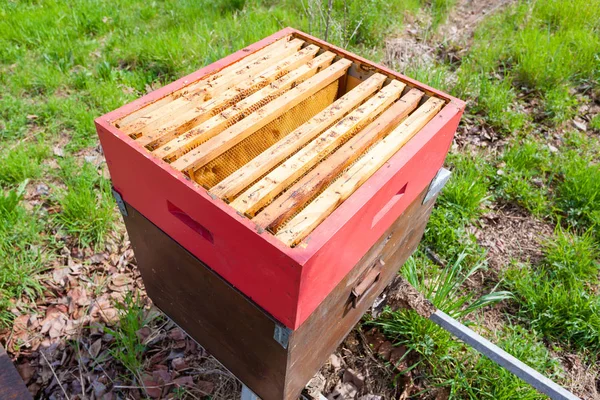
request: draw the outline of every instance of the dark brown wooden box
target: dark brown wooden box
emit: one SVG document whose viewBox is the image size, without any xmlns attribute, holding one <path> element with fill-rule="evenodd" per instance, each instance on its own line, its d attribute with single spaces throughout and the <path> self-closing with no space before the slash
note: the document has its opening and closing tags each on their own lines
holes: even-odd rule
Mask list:
<svg viewBox="0 0 600 400">
<path fill-rule="evenodd" d="M 410 205 L 298 329 L 293 331 L 281 324 L 218 275 L 127 203 L 125 221 L 147 292 L 154 303 L 215 357 L 247 386 L 264 400 L 297 399 L 303 388 L 360 319 L 377 297 L 395 276 L 401 266 L 416 248 L 424 232 L 435 198 L 423 203 L 427 192 L 427 188 Z"/>
</svg>

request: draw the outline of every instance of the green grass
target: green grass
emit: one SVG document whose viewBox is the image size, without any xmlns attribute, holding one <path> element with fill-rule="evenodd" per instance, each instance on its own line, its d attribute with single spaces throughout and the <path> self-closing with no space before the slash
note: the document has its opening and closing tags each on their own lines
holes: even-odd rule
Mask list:
<svg viewBox="0 0 600 400">
<path fill-rule="evenodd" d="M 37 178 L 41 176 L 43 172 L 43 167 L 40 163 L 49 155 L 48 147 L 41 143 L 19 143 L 6 149 L 0 155 L 0 183 L 8 186 L 20 183 L 29 178 Z"/>
<path fill-rule="evenodd" d="M 575 95 L 580 85 L 597 85 L 600 77 L 597 66 L 600 55 L 600 2 L 566 1 L 522 1 L 486 19 L 476 31 L 473 46 L 458 66 L 437 62 L 425 67 L 419 65 L 409 72 L 418 78 L 468 100 L 467 115 L 483 121 L 507 139 L 505 145 L 491 151 L 460 149 L 448 158 L 453 175 L 432 213 L 423 242 L 447 263 L 449 270 L 445 271 L 418 256 L 402 268 L 404 273 L 418 271 L 419 280 L 412 282 L 443 308 L 453 309 L 453 300 L 461 304 L 457 309 L 468 314 L 470 306 L 460 303 L 468 291 L 446 293 L 439 285 L 449 277 L 457 259 L 463 266 L 462 274 L 485 267 L 485 251 L 470 232 L 483 213 L 504 204 L 514 204 L 529 212 L 533 217 L 558 225 L 555 234 L 543 244 L 544 258 L 539 265 L 514 263 L 503 267 L 497 282 L 487 282 L 488 288 L 498 285 L 512 292 L 515 298 L 499 297 L 513 305 L 514 315 L 505 315 L 505 327 L 499 332 L 486 332 L 485 336 L 551 378 L 562 381 L 562 367 L 549 353 L 548 347 L 577 352 L 590 363 L 596 363 L 600 340 L 600 295 L 597 291 L 600 213 L 598 197 L 600 192 L 599 141 L 594 135 L 566 130 L 559 137 L 541 133 L 574 117 L 580 101 L 589 102 L 589 97 Z M 544 398 L 528 386 L 490 361 L 456 344 L 446 332 L 411 311 L 388 313 L 379 323 L 389 337 L 418 353 L 431 386 L 439 385 L 451 389 L 451 398 Z M 593 117 L 588 126 L 591 131 L 600 130 L 600 119 Z M 468 297 L 467 305 L 476 300 Z"/>
<path fill-rule="evenodd" d="M 41 214 L 39 209 L 29 212 L 22 206 L 22 197 L 28 181 L 24 181 L 15 189 L 0 191 L 0 328 L 9 327 L 14 315 L 9 311 L 13 306 L 12 299 L 24 298 L 33 300 L 42 293 L 43 286 L 36 274 L 43 272 L 50 257 L 51 244 L 43 238 L 43 225 L 40 221 Z"/>
<path fill-rule="evenodd" d="M 510 399 L 517 398 L 538 399 L 545 398 L 518 378 L 453 338 L 448 332 L 411 310 L 403 310 L 396 312 L 388 312 L 375 322 L 396 345 L 403 345 L 420 356 L 420 372 L 426 371 L 425 379 L 429 380 L 428 387 L 442 386 L 450 390 L 450 398 L 489 399 Z M 482 308 L 510 298 L 511 293 L 493 290 L 489 293 L 476 298 L 471 291 L 464 291 L 464 283 L 484 266 L 481 262 L 471 267 L 463 254 L 451 264 L 431 275 L 426 272 L 434 268 L 422 254 L 417 253 L 402 268 L 401 273 L 411 284 L 419 289 L 437 307 L 455 318 L 464 320 Z M 499 346 L 540 371 L 555 379 L 560 378 L 557 360 L 553 359 L 539 337 L 519 326 L 508 325 L 501 331 L 493 334 Z"/>
<path fill-rule="evenodd" d="M 521 1 L 483 20 L 474 37 L 473 44 L 458 63 L 446 64 L 437 59 L 429 65 L 410 65 L 406 74 L 469 101 L 466 114 L 472 124 L 483 122 L 506 140 L 506 144 L 490 151 L 457 149 L 447 161 L 454 174 L 434 208 L 423 243 L 447 262 L 446 270 L 431 263 L 419 251 L 403 269 L 403 273 L 443 309 L 466 321 L 485 305 L 500 301 L 511 301 L 516 313 L 499 332 L 486 332 L 487 337 L 550 377 L 560 379 L 559 367 L 545 346 L 598 350 L 600 328 L 597 273 L 600 236 L 600 147 L 596 133 L 600 130 L 600 115 L 592 117 L 587 133 L 551 130 L 575 116 L 580 103 L 597 101 L 597 89 L 581 93 L 581 87 L 597 87 L 600 76 L 600 0 L 584 0 Z M 43 287 L 38 278 L 61 247 L 74 245 L 102 250 L 102 243 L 118 219 L 108 182 L 94 165 L 84 162 L 78 153 L 98 145 L 92 119 L 289 25 L 296 27 L 336 43 L 377 61 L 382 58 L 384 40 L 402 28 L 404 16 L 424 11 L 431 16 L 432 30 L 443 23 L 455 0 L 364 1 L 334 1 L 330 13 L 327 0 L 289 1 L 174 1 L 39 0 L 0 4 L 0 141 L 0 327 L 10 327 L 14 300 L 38 298 Z M 430 384 L 452 388 L 451 398 L 542 398 L 539 394 L 505 371 L 465 347 L 435 325 L 409 311 L 386 314 L 381 326 L 396 343 L 409 344 L 421 357 Z M 544 244 L 544 259 L 540 265 L 514 264 L 500 272 L 504 281 L 486 283 L 488 293 L 498 284 L 515 294 L 512 300 L 503 292 L 476 298 L 464 288 L 465 279 L 486 269 L 486 253 L 472 233 L 483 214 L 505 203 L 518 205 L 536 217 L 558 226 L 552 240 Z M 139 381 L 144 348 L 134 333 L 146 322 L 140 300 L 128 297 L 121 309 L 113 355 Z M 49 185 L 52 193 L 33 205 L 23 195 L 40 183 Z M 51 149 L 59 143 L 65 155 L 57 158 Z M 548 143 L 558 146 L 558 152 L 551 152 Z"/>
<path fill-rule="evenodd" d="M 599 81 L 600 73 L 597 67 L 600 50 L 600 1 L 575 1 L 551 0 L 521 2 L 511 6 L 505 11 L 488 18 L 476 31 L 474 45 L 459 69 L 456 88 L 457 94 L 478 99 L 473 111 L 484 113 L 489 124 L 499 129 L 511 132 L 522 127 L 526 116 L 516 106 L 515 90 L 525 87 L 537 93 L 542 99 L 542 109 L 549 124 L 561 123 L 574 115 L 576 101 L 570 92 L 572 88 L 582 83 Z"/>
<path fill-rule="evenodd" d="M 115 339 L 110 350 L 111 355 L 125 367 L 135 378 L 137 384 L 143 385 L 142 374 L 144 370 L 143 361 L 143 357 L 146 347 L 138 335 L 138 331 L 149 323 L 146 310 L 143 303 L 142 299 L 128 291 L 123 301 L 115 303 L 119 317 L 119 321 L 115 329 L 105 328 Z"/>
<path fill-rule="evenodd" d="M 452 178 L 447 184 L 439 201 L 440 207 L 451 209 L 453 214 L 462 220 L 472 220 L 478 217 L 483 213 L 485 203 L 488 199 L 488 190 L 490 182 L 489 177 L 493 172 L 485 158 L 468 155 L 455 155 L 453 154 L 448 157 L 447 162 L 453 173 Z"/>
<path fill-rule="evenodd" d="M 599 132 L 600 132 L 600 114 L 596 114 L 591 120 L 589 124 L 589 127 L 593 130 Z"/>
<path fill-rule="evenodd" d="M 517 104 L 516 92 L 510 78 L 506 78 L 501 81 L 490 79 L 482 79 L 478 82 L 479 88 L 477 102 L 474 108 L 475 113 L 485 110 L 487 121 L 493 126 L 508 132 L 514 132 L 524 127 L 528 117 L 514 106 Z"/>
<path fill-rule="evenodd" d="M 413 13 L 430 4 L 423 0 L 401 2 L 359 1 L 335 2 L 328 17 L 328 1 L 286 2 L 230 0 L 214 2 L 194 0 L 150 2 L 118 0 L 113 2 L 92 0 L 43 0 L 21 2 L 9 1 L 0 3 L 0 120 L 0 188 L 3 194 L 14 193 L 20 183 L 30 178 L 30 189 L 41 183 L 50 187 L 50 195 L 41 197 L 42 206 L 26 207 L 28 202 L 21 200 L 9 214 L 19 216 L 9 223 L 3 221 L 2 246 L 2 297 L 0 311 L 5 321 L 10 321 L 10 302 L 21 295 L 34 296 L 42 286 L 36 282 L 36 273 L 44 268 L 44 259 L 55 251 L 50 237 L 59 238 L 56 247 L 76 245 L 101 250 L 104 239 L 113 228 L 117 217 L 108 182 L 93 165 L 83 162 L 80 151 L 98 146 L 98 141 L 93 122 L 95 118 L 267 36 L 287 26 L 294 26 L 323 38 L 327 24 L 330 41 L 375 58 L 381 57 L 384 38 L 400 27 L 405 13 Z M 52 149 L 57 145 L 64 151 L 64 156 L 56 156 Z"/>
<path fill-rule="evenodd" d="M 556 198 L 555 202 L 560 214 L 566 217 L 568 223 L 572 226 L 577 228 L 581 231 L 591 228 L 596 230 L 599 240 L 600 238 L 600 165 L 594 164 L 590 158 L 579 156 L 575 151 L 569 151 L 561 158 L 560 162 L 556 167 L 559 181 L 556 186 Z"/>
<path fill-rule="evenodd" d="M 545 247 L 545 262 L 549 270 L 555 278 L 562 282 L 571 283 L 569 282 L 589 283 L 591 286 L 597 283 L 600 264 L 596 260 L 596 255 L 599 249 L 594 240 L 593 236 L 589 234 L 577 235 L 558 228 L 554 237 L 546 242 Z"/>
<path fill-rule="evenodd" d="M 485 253 L 472 236 L 466 232 L 466 228 L 485 211 L 485 204 L 489 198 L 488 192 L 492 170 L 484 157 L 476 157 L 469 155 L 453 154 L 448 157 L 448 164 L 453 173 L 437 202 L 436 206 L 433 210 L 423 240 L 424 244 L 430 247 L 445 260 L 453 260 L 465 253 L 469 263 L 473 265 L 485 257 Z"/>
<path fill-rule="evenodd" d="M 527 137 L 523 140 L 516 138 L 509 146 L 500 159 L 498 166 L 501 173 L 495 175 L 495 190 L 499 197 L 505 201 L 517 203 L 537 216 L 547 216 L 550 212 L 548 178 L 551 159 L 549 147 Z"/>
<path fill-rule="evenodd" d="M 426 272 L 429 262 L 419 253 L 417 258 L 411 257 L 402 267 L 400 273 L 408 282 L 433 303 L 435 307 L 457 319 L 462 319 L 480 309 L 511 297 L 509 292 L 493 290 L 491 293 L 475 298 L 475 294 L 471 291 L 462 291 L 466 281 L 472 278 L 474 274 L 486 267 L 483 259 L 471 266 L 466 256 L 464 252 L 444 268 L 439 268 L 434 275 L 428 276 Z"/>
<path fill-rule="evenodd" d="M 559 226 L 556 230 L 553 237 L 544 243 L 544 261 L 538 266 L 515 264 L 506 271 L 507 287 L 515 293 L 519 306 L 520 313 L 524 323 L 529 324 L 548 338 L 582 350 L 596 351 L 600 349 L 600 295 L 597 290 L 600 267 L 598 260 L 598 242 L 591 231 L 580 234 L 563 229 Z"/>
<path fill-rule="evenodd" d="M 102 243 L 105 236 L 111 228 L 116 216 L 114 208 L 115 204 L 111 194 L 110 182 L 101 176 L 92 164 L 85 162 L 81 166 L 69 159 L 61 163 L 60 176 L 67 187 L 60 191 L 56 199 L 62 210 L 55 217 L 56 224 L 77 241 L 80 246 L 98 245 Z"/>
</svg>

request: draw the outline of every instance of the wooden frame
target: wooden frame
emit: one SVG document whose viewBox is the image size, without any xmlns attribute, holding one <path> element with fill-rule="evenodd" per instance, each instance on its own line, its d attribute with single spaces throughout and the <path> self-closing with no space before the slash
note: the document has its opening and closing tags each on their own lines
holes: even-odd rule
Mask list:
<svg viewBox="0 0 600 400">
<path fill-rule="evenodd" d="M 284 222 L 293 216 L 293 211 L 302 205 L 307 203 L 309 199 L 319 193 L 326 185 L 334 180 L 344 169 L 350 165 L 371 146 L 377 142 L 385 134 L 417 107 L 419 101 L 424 94 L 415 88 L 411 90 L 360 133 L 354 136 L 329 158 L 325 162 L 320 164 L 304 176 L 284 193 L 262 210 L 252 221 L 264 228 L 276 233 Z"/>
<path fill-rule="evenodd" d="M 212 267 L 221 276 L 244 293 L 286 326 L 295 329 L 299 327 L 393 222 L 429 183 L 444 161 L 464 108 L 464 102 L 294 29 L 287 28 L 198 71 L 95 120 L 115 189 L 125 200 L 189 251 Z M 397 80 L 424 93 L 444 100 L 445 104 L 440 112 L 307 236 L 298 246 L 290 248 L 265 229 L 243 215 L 164 161 L 152 156 L 145 148 L 116 126 L 133 112 L 149 107 L 197 82 L 249 57 L 264 47 L 290 36 L 329 51 L 352 63 L 345 76 L 345 86 L 352 89 L 376 72 Z M 223 143 L 220 139 L 213 148 L 217 151 L 223 151 Z"/>
<path fill-rule="evenodd" d="M 319 134 L 338 121 L 346 114 L 363 102 L 383 85 L 386 77 L 381 74 L 374 74 L 354 89 L 338 99 L 329 106 L 281 140 L 221 182 L 210 189 L 210 192 L 227 201 L 232 201 L 241 191 L 281 162 L 296 152 Z"/>
</svg>

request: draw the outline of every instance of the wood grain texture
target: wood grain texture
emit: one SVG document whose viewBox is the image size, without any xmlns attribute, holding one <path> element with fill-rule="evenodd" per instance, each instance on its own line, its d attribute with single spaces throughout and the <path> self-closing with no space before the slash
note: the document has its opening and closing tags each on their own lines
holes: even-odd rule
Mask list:
<svg viewBox="0 0 600 400">
<path fill-rule="evenodd" d="M 175 113 L 167 113 L 161 118 L 145 126 L 139 133 L 143 136 L 151 134 L 155 138 L 161 138 L 163 143 L 188 130 L 198 125 L 264 87 L 311 60 L 319 50 L 318 46 L 310 45 L 270 67 L 252 79 L 247 80 L 198 105 L 192 102 L 187 106 L 178 108 Z M 153 143 L 147 143 L 150 147 Z"/>
<path fill-rule="evenodd" d="M 205 165 L 194 171 L 193 180 L 206 188 L 213 187 L 259 155 L 271 146 L 282 139 L 332 103 L 336 98 L 339 80 L 333 82 L 315 94 L 309 97 L 238 144 Z"/>
<path fill-rule="evenodd" d="M 277 233 L 276 237 L 289 246 L 295 245 L 307 235 L 322 221 L 335 210 L 338 205 L 346 199 L 364 182 L 374 173 L 427 123 L 437 114 L 444 104 L 442 99 L 430 98 L 385 138 L 379 142 L 363 156 L 314 200 L 310 203 L 292 219 Z"/>
<path fill-rule="evenodd" d="M 321 69 L 327 66 L 332 62 L 334 57 L 333 53 L 324 53 L 311 61 L 292 71 L 274 82 L 229 108 L 214 116 L 204 123 L 177 137 L 153 151 L 154 155 L 162 159 L 173 161 L 195 147 L 210 139 L 226 129 L 243 120 L 247 115 L 251 114 L 278 97 L 283 95 L 285 91 L 303 82 L 314 75 Z M 161 139 L 158 144 L 165 143 Z"/>
<path fill-rule="evenodd" d="M 145 146 L 149 145 L 148 141 L 152 141 L 154 136 L 149 133 L 155 133 L 152 128 L 157 124 L 165 122 L 179 114 L 184 113 L 194 107 L 199 107 L 222 92 L 227 90 L 232 86 L 245 80 L 251 79 L 257 74 L 269 68 L 269 66 L 294 53 L 303 43 L 295 40 L 290 42 L 294 47 L 285 48 L 273 50 L 268 54 L 256 60 L 252 63 L 242 68 L 237 71 L 226 74 L 193 90 L 186 94 L 171 101 L 159 108 L 145 115 L 122 129 L 126 133 L 133 137 L 137 138 L 138 142 Z"/>
<path fill-rule="evenodd" d="M 247 117 L 242 121 L 209 140 L 197 148 L 184 155 L 171 164 L 175 169 L 189 173 L 222 154 L 267 124 L 307 98 L 341 77 L 351 65 L 350 61 L 342 59 L 320 72 L 316 75 L 290 90 L 281 96 L 275 101 L 268 104 Z"/>
<path fill-rule="evenodd" d="M 254 223 L 273 232 L 277 232 L 282 224 L 293 215 L 296 211 L 317 194 L 348 166 L 352 163 L 372 145 L 400 123 L 411 112 L 416 108 L 424 93 L 416 89 L 412 89 L 395 103 L 368 126 L 353 137 L 324 161 L 319 164 L 252 219 Z"/>
<path fill-rule="evenodd" d="M 319 136 L 240 195 L 229 204 L 238 211 L 247 215 L 252 216 L 322 159 L 375 118 L 395 101 L 399 98 L 405 86 L 403 83 L 394 80 L 366 102 Z"/>
<path fill-rule="evenodd" d="M 181 89 L 161 98 L 154 102 L 122 118 L 114 124 L 123 131 L 127 130 L 131 131 L 123 133 L 131 133 L 135 132 L 135 128 L 130 127 L 137 123 L 143 124 L 143 120 L 152 120 L 148 118 L 149 114 L 153 113 L 172 102 L 182 98 L 186 99 L 197 97 L 196 94 L 212 87 L 219 88 L 227 87 L 228 83 L 227 79 L 233 78 L 232 84 L 240 82 L 249 76 L 246 72 L 252 71 L 255 73 L 257 69 L 268 67 L 270 61 L 276 60 L 279 61 L 281 56 L 296 51 L 302 46 L 303 42 L 296 39 L 289 40 L 283 39 L 276 42 L 248 56 L 236 63 L 228 66 L 217 72 L 190 84 Z"/>
<path fill-rule="evenodd" d="M 375 299 L 395 276 L 401 266 L 416 248 L 422 236 L 434 201 L 423 204 L 424 191 L 381 237 L 297 330 L 291 332 L 288 348 L 284 348 L 272 338 L 276 322 L 270 316 L 131 207 L 127 205 L 128 215 L 124 219 L 146 289 L 154 303 L 263 400 L 297 400 L 302 389 L 356 324 Z M 367 272 L 379 260 L 385 262 L 379 279 L 353 307 L 350 291 L 362 282 Z"/>
<path fill-rule="evenodd" d="M 31 400 L 32 397 L 4 348 L 0 344 L 0 399 L 5 400 Z"/>
<path fill-rule="evenodd" d="M 226 179 L 210 189 L 211 193 L 222 198 L 227 201 L 232 201 L 241 191 L 299 149 L 320 133 L 328 128 L 382 87 L 386 77 L 381 74 L 375 74 L 358 86 L 341 97 L 307 122 L 299 127 L 288 135 L 232 174 Z"/>
</svg>

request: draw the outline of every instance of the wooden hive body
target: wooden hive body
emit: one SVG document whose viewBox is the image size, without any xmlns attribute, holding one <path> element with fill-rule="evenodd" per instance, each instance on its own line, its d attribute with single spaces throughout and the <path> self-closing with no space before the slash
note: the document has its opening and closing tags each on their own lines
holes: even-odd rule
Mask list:
<svg viewBox="0 0 600 400">
<path fill-rule="evenodd" d="M 396 276 L 398 269 L 418 246 L 436 198 L 423 203 L 427 190 L 424 190 L 363 256 L 352 270 L 338 283 L 301 326 L 283 338 L 281 325 L 268 314 L 173 240 L 132 207 L 126 205 L 129 214 L 124 218 L 147 292 L 157 306 L 214 356 L 240 380 L 263 400 L 296 400 L 307 383 L 340 344 L 385 287 Z M 287 346 L 281 344 L 286 338 Z"/>
<path fill-rule="evenodd" d="M 400 215 L 428 185 L 445 160 L 465 103 L 294 29 L 288 28 L 95 120 L 115 190 L 132 207 L 283 324 L 292 329 L 298 329 Z"/>
</svg>

